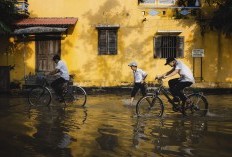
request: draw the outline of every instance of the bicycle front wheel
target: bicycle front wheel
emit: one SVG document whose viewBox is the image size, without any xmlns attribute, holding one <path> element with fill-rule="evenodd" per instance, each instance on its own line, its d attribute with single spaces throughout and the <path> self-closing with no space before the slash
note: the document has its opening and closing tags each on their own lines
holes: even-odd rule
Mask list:
<svg viewBox="0 0 232 157">
<path fill-rule="evenodd" d="M 48 106 L 51 102 L 51 95 L 50 91 L 46 88 L 41 86 L 36 86 L 38 87 L 33 88 L 28 95 L 28 101 L 30 105 L 35 106 Z"/>
<path fill-rule="evenodd" d="M 184 107 L 186 108 L 184 108 L 185 112 L 185 115 L 190 116 L 194 116 L 199 117 L 206 116 L 206 115 L 208 111 L 208 104 L 207 100 L 203 95 L 198 93 L 195 93 L 187 96 L 188 102 L 186 100 L 186 103 Z"/>
<path fill-rule="evenodd" d="M 141 98 L 140 99 L 136 105 L 136 112 L 137 116 L 150 116 L 161 117 L 163 114 L 164 108 L 162 100 L 157 96 L 151 95 L 147 95 Z"/>
<path fill-rule="evenodd" d="M 85 90 L 81 87 L 77 86 L 72 86 L 71 95 L 73 96 L 74 100 L 74 104 L 80 106 L 85 106 L 87 99 L 87 94 Z"/>
</svg>

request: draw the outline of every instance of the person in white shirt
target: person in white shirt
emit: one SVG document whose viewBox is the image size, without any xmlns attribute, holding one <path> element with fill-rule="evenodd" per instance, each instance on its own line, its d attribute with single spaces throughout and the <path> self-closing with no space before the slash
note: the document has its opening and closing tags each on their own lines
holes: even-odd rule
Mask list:
<svg viewBox="0 0 232 157">
<path fill-rule="evenodd" d="M 191 71 L 184 63 L 172 57 L 170 57 L 166 59 L 166 61 L 165 65 L 169 65 L 174 68 L 169 71 L 159 76 L 156 77 L 159 78 L 164 78 L 164 79 L 175 75 L 179 73 L 180 77 L 169 80 L 168 85 L 169 83 L 169 89 L 172 94 L 174 97 L 173 102 L 178 101 L 178 96 L 183 103 L 184 104 L 187 99 L 185 95 L 183 93 L 183 88 L 191 86 L 194 82 L 195 84 L 195 80 Z"/>
<path fill-rule="evenodd" d="M 53 75 L 58 74 L 61 76 L 55 80 L 51 83 L 51 87 L 52 87 L 59 98 L 62 98 L 62 93 L 63 88 L 62 88 L 64 83 L 68 81 L 69 81 L 69 76 L 70 78 L 69 74 L 68 69 L 64 61 L 60 60 L 60 56 L 59 55 L 55 55 L 53 58 L 53 60 L 56 64 L 56 66 L 54 70 L 49 73 L 49 75 Z"/>
<path fill-rule="evenodd" d="M 146 94 L 145 80 L 147 76 L 147 73 L 137 67 L 137 63 L 136 62 L 132 62 L 127 66 L 130 66 L 133 72 L 134 80 L 134 84 L 133 88 L 131 92 L 131 99 L 130 103 L 132 106 L 134 98 L 139 89 L 140 89 L 141 92 L 144 97 Z"/>
</svg>

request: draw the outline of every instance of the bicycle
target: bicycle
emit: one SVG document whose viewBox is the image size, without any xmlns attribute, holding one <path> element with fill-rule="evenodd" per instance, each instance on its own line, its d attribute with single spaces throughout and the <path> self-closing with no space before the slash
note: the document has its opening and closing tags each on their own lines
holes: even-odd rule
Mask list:
<svg viewBox="0 0 232 157">
<path fill-rule="evenodd" d="M 188 116 L 206 116 L 206 115 L 208 111 L 208 102 L 206 98 L 203 94 L 203 92 L 194 92 L 190 94 L 186 93 L 185 89 L 181 92 L 185 92 L 184 93 L 187 98 L 187 99 L 184 105 L 178 97 L 178 101 L 176 102 L 173 101 L 174 96 L 170 93 L 168 89 L 166 89 L 163 85 L 163 80 L 161 79 L 156 79 L 158 80 L 158 84 L 156 84 L 157 88 L 155 89 L 153 93 L 149 93 L 145 96 L 141 97 L 138 101 L 136 105 L 136 112 L 137 116 L 145 116 L 151 114 L 158 117 L 162 117 L 164 110 L 164 104 L 162 100 L 159 95 L 162 94 L 166 97 L 168 101 L 172 106 L 173 111 L 176 112 L 181 112 L 183 115 Z"/>
<path fill-rule="evenodd" d="M 30 91 L 28 95 L 28 101 L 30 105 L 35 106 L 43 105 L 45 106 L 49 106 L 51 102 L 53 93 L 54 93 L 52 89 L 50 88 L 50 84 L 47 77 L 44 75 L 41 76 L 37 78 L 39 80 L 39 84 L 36 84 Z M 79 86 L 73 85 L 71 81 L 67 81 L 62 87 L 62 99 L 65 104 L 66 105 L 75 103 L 76 105 L 84 107 L 86 103 L 87 99 L 87 94 L 85 90 L 81 87 Z M 70 78 L 73 78 L 74 76 L 75 75 L 70 75 Z"/>
</svg>

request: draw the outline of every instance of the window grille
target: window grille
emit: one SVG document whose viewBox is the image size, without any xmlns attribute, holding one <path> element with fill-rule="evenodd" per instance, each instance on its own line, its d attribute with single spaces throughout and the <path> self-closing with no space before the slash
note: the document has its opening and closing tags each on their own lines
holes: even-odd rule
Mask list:
<svg viewBox="0 0 232 157">
<path fill-rule="evenodd" d="M 157 58 L 163 58 L 172 57 L 179 58 L 183 57 L 184 47 L 184 37 L 178 36 L 158 36 L 154 38 L 154 57 Z"/>
</svg>

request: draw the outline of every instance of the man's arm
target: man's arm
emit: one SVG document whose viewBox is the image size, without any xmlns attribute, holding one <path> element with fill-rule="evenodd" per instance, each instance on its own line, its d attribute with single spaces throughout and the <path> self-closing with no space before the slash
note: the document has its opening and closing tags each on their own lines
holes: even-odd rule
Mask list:
<svg viewBox="0 0 232 157">
<path fill-rule="evenodd" d="M 140 83 L 144 83 L 146 78 L 148 74 L 147 73 L 143 71 L 142 74 L 142 82 Z"/>
<path fill-rule="evenodd" d="M 143 78 L 142 82 L 145 82 L 145 80 L 148 74 L 146 74 Z"/>
<path fill-rule="evenodd" d="M 176 68 L 172 68 L 171 70 L 161 75 L 158 75 L 157 78 L 163 78 L 168 75 L 169 75 L 176 70 L 174 69 Z"/>
<path fill-rule="evenodd" d="M 175 75 L 181 70 L 179 69 L 174 69 L 172 72 L 168 73 L 167 74 L 163 76 L 163 78 L 167 78 Z"/>
<path fill-rule="evenodd" d="M 58 69 L 56 69 L 52 71 L 48 74 L 50 75 L 54 75 L 60 72 L 60 70 Z"/>
</svg>

